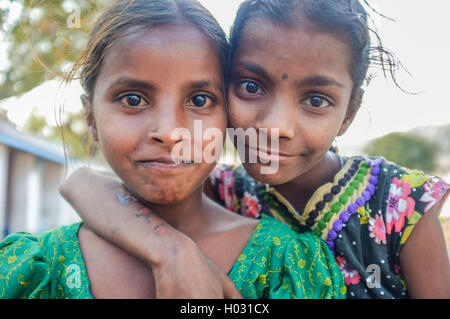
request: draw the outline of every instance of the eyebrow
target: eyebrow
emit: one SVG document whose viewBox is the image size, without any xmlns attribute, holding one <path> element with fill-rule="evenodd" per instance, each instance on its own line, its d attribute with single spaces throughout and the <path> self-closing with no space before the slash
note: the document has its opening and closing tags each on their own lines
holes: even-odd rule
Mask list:
<svg viewBox="0 0 450 319">
<path fill-rule="evenodd" d="M 297 87 L 312 86 L 336 86 L 342 88 L 346 88 L 343 84 L 336 80 L 330 77 L 321 75 L 315 75 L 302 80 L 296 82 L 295 84 Z M 269 80 L 271 79 L 270 75 L 264 70 L 264 68 L 256 64 L 249 62 L 240 62 L 236 65 L 239 67 L 242 67 L 251 72 L 257 75 L 265 78 Z"/>
<path fill-rule="evenodd" d="M 343 84 L 332 78 L 327 76 L 317 75 L 316 76 L 312 76 L 302 80 L 296 82 L 295 84 L 297 87 L 312 86 L 336 86 L 342 88 L 346 88 Z"/>
<path fill-rule="evenodd" d="M 271 78 L 268 73 L 264 70 L 264 68 L 256 64 L 248 62 L 240 62 L 236 65 L 239 67 L 242 67 L 251 72 L 254 73 L 254 74 L 267 79 L 270 80 Z"/>
<path fill-rule="evenodd" d="M 126 86 L 147 90 L 156 90 L 155 86 L 147 82 L 130 78 L 128 77 L 120 77 L 120 78 L 113 82 L 108 88 L 108 90 L 110 90 L 115 87 L 118 86 Z"/>
<path fill-rule="evenodd" d="M 189 84 L 188 87 L 189 90 L 197 90 L 204 89 L 209 87 L 213 87 L 221 91 L 225 88 L 215 81 L 206 80 L 204 81 L 195 81 Z"/>
</svg>

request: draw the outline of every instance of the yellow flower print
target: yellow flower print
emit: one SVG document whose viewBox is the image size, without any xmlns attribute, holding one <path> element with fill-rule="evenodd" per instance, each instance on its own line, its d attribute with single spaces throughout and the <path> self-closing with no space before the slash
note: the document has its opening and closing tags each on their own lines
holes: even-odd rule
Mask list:
<svg viewBox="0 0 450 319">
<path fill-rule="evenodd" d="M 307 262 L 303 259 L 300 259 L 297 263 L 298 267 L 301 269 L 303 269 L 305 267 L 306 263 Z"/>
<path fill-rule="evenodd" d="M 259 276 L 258 281 L 258 282 L 262 284 L 266 284 L 266 276 L 267 275 L 263 274 Z"/>
<path fill-rule="evenodd" d="M 406 174 L 401 177 L 401 181 L 404 180 L 410 184 L 412 188 L 418 187 L 423 185 L 426 182 L 430 180 L 430 177 L 418 170 L 411 170 L 404 168 L 407 172 L 407 174 Z"/>
<path fill-rule="evenodd" d="M 324 285 L 328 287 L 332 285 L 332 281 L 331 281 L 330 277 L 327 277 L 324 282 Z"/>
<path fill-rule="evenodd" d="M 241 262 L 245 260 L 246 260 L 247 256 L 243 254 L 239 256 L 238 261 Z"/>
<path fill-rule="evenodd" d="M 64 263 L 65 259 L 65 257 L 61 255 L 58 259 L 58 261 L 60 264 Z"/>
<path fill-rule="evenodd" d="M 418 221 L 420 220 L 421 216 L 417 211 L 414 211 L 414 212 L 410 218 L 408 220 L 408 226 L 404 228 L 401 239 L 400 240 L 400 244 L 402 245 L 407 241 L 413 230 Z"/>
<path fill-rule="evenodd" d="M 408 218 L 408 223 L 409 225 L 413 225 L 417 224 L 417 223 L 420 219 L 422 216 L 419 212 L 415 211 L 414 212 L 411 217 Z"/>
<path fill-rule="evenodd" d="M 359 213 L 360 217 L 360 224 L 367 224 L 370 218 L 370 215 L 366 208 L 363 206 L 359 208 L 357 212 Z"/>
<path fill-rule="evenodd" d="M 279 237 L 274 237 L 273 239 L 273 243 L 278 246 L 281 245 L 281 241 L 280 241 Z"/>
<path fill-rule="evenodd" d="M 15 262 L 16 260 L 17 262 L 17 256 L 15 255 L 11 256 L 9 256 L 7 260 L 9 265 L 10 264 L 11 264 Z"/>
</svg>

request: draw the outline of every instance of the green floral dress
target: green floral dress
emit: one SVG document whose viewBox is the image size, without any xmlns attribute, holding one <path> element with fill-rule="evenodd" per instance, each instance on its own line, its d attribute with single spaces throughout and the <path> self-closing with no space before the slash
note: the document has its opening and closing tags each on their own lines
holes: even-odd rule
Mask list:
<svg viewBox="0 0 450 319">
<path fill-rule="evenodd" d="M 322 240 L 312 233 L 297 234 L 287 226 L 271 217 L 264 215 L 229 274 L 244 298 L 315 298 L 346 298 L 346 288 L 343 277 L 330 250 Z M 0 243 L 0 298 L 31 298 L 35 299 L 62 298 L 91 299 L 89 280 L 77 236 L 81 222 L 47 231 L 35 236 L 27 233 L 19 233 L 11 234 Z"/>
<path fill-rule="evenodd" d="M 449 190 L 450 185 L 440 178 L 431 176 L 416 170 L 411 170 L 397 165 L 382 158 L 355 157 L 343 158 L 341 170 L 334 176 L 333 181 L 318 188 L 308 202 L 303 212 L 297 212 L 290 204 L 274 187 L 260 183 L 250 177 L 242 166 L 218 166 L 211 175 L 210 179 L 217 202 L 230 210 L 248 217 L 260 218 L 262 214 L 268 214 L 288 225 L 298 233 L 313 231 L 325 241 L 334 254 L 345 281 L 349 298 L 408 298 L 407 288 L 401 273 L 399 262 L 400 249 L 408 239 L 421 217 L 432 208 L 439 205 Z"/>
</svg>

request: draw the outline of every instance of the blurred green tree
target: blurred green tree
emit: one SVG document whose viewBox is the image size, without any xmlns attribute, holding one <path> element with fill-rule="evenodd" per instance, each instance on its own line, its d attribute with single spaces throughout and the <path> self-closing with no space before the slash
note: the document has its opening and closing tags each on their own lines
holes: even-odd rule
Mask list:
<svg viewBox="0 0 450 319">
<path fill-rule="evenodd" d="M 10 0 L 9 6 L 1 9 L 0 14 L 1 31 L 7 44 L 8 67 L 2 71 L 2 82 L 0 86 L 0 99 L 27 92 L 44 81 L 59 77 L 64 77 L 75 61 L 86 44 L 92 21 L 98 13 L 102 3 L 107 1 L 73 0 Z"/>
<path fill-rule="evenodd" d="M 372 156 L 382 156 L 391 161 L 409 168 L 419 169 L 428 173 L 434 173 L 439 169 L 438 165 L 439 147 L 436 143 L 418 135 L 405 133 L 392 133 L 375 140 L 366 145 L 363 150 L 368 154 Z"/>
<path fill-rule="evenodd" d="M 0 6 L 0 29 L 6 45 L 8 62 L 6 68 L 0 71 L 0 100 L 27 92 L 47 80 L 58 78 L 63 79 L 68 73 L 88 41 L 88 36 L 93 22 L 107 0 L 10 0 L 7 6 Z M 78 123 L 84 119 L 82 114 L 71 113 L 63 116 L 62 129 L 66 146 L 71 150 L 71 155 L 78 156 L 85 155 L 87 130 Z M 54 139 L 62 140 L 58 134 L 58 128 L 49 126 L 43 117 L 38 117 L 35 112 L 29 119 L 24 129 Z"/>
</svg>

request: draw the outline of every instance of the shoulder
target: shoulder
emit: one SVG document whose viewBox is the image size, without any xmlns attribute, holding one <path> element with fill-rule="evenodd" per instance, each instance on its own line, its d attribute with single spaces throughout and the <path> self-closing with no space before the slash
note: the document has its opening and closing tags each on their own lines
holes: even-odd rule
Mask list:
<svg viewBox="0 0 450 319">
<path fill-rule="evenodd" d="M 13 257 L 9 256 L 9 261 L 14 260 L 20 256 L 20 258 L 30 258 L 34 260 L 43 259 L 47 260 L 49 262 L 53 262 L 54 257 L 58 255 L 58 252 L 68 250 L 65 248 L 73 248 L 77 241 L 77 231 L 80 225 L 79 223 L 71 225 L 55 228 L 42 232 L 36 235 L 25 232 L 19 232 L 11 234 L 2 241 L 0 243 L 0 256 L 4 257 L 13 253 Z"/>
<path fill-rule="evenodd" d="M 448 183 L 439 177 L 431 175 L 416 169 L 411 169 L 383 159 L 380 171 L 378 184 L 374 200 L 372 204 L 377 207 L 376 212 L 381 213 L 385 220 L 387 233 L 390 234 L 394 232 L 398 233 L 402 232 L 407 226 L 411 226 L 417 223 L 421 217 L 433 208 L 439 212 L 439 208 L 445 199 L 450 187 Z M 407 240 L 403 237 L 402 243 Z"/>
<path fill-rule="evenodd" d="M 241 279 L 245 284 L 237 284 L 242 293 L 251 286 L 255 289 L 254 293 L 260 298 L 344 298 L 346 293 L 343 278 L 338 268 L 333 255 L 325 243 L 311 232 L 297 233 L 284 223 L 264 214 L 261 219 L 247 248 L 238 260 Z"/>
<path fill-rule="evenodd" d="M 47 250 L 50 250 L 57 246 L 58 247 L 73 246 L 77 244 L 78 238 L 78 232 L 82 224 L 81 222 L 73 224 L 66 225 L 50 229 L 46 231 L 39 233 L 36 237 L 43 247 Z M 49 251 L 49 255 L 51 252 Z"/>
<path fill-rule="evenodd" d="M 70 237 L 78 225 L 72 225 L 53 229 L 36 235 L 23 232 L 13 233 L 0 242 L 0 266 L 2 270 L 2 276 L 0 276 L 0 298 L 50 298 L 52 280 L 52 276 L 56 265 L 63 260 L 58 258 L 61 252 L 70 247 L 72 243 Z"/>
<path fill-rule="evenodd" d="M 255 231 L 251 239 L 250 244 L 264 247 L 273 254 L 275 251 L 278 256 L 284 255 L 293 250 L 298 250 L 298 256 L 316 255 L 317 253 L 321 253 L 321 254 L 330 252 L 325 242 L 313 233 L 309 231 L 299 233 L 295 231 L 286 224 L 268 215 L 263 214 L 259 224 L 256 226 Z"/>
<path fill-rule="evenodd" d="M 380 166 L 378 178 L 377 193 L 379 195 L 389 196 L 389 193 L 402 190 L 402 194 L 408 194 L 409 196 L 417 201 L 426 202 L 425 212 L 432 207 L 440 200 L 441 200 L 450 188 L 450 186 L 446 181 L 441 178 L 417 169 L 412 169 L 389 161 L 383 158 L 372 158 L 370 159 L 380 161 Z"/>
</svg>

